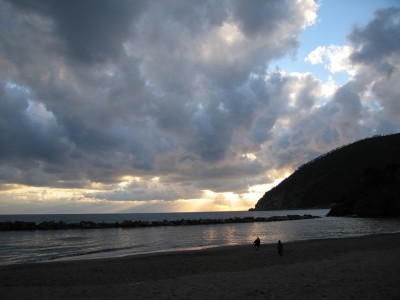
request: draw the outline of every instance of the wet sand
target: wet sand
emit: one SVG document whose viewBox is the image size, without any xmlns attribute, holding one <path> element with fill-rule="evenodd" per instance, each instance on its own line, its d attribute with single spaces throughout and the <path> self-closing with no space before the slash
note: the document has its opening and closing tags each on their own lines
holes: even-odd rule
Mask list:
<svg viewBox="0 0 400 300">
<path fill-rule="evenodd" d="M 11 299 L 152 299 L 400 299 L 400 233 L 372 236 L 341 239 L 319 240 L 284 243 L 283 257 L 278 256 L 276 245 L 262 245 L 258 251 L 251 245 L 225 247 L 202 250 L 142 255 L 119 258 L 73 261 L 4 266 L 0 266 L 0 298 L 4 300 Z"/>
</svg>

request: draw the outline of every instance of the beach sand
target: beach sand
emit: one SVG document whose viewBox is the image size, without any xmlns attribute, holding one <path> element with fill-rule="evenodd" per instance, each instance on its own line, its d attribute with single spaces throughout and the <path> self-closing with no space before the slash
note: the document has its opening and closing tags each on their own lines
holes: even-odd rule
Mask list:
<svg viewBox="0 0 400 300">
<path fill-rule="evenodd" d="M 154 299 L 400 299 L 400 234 L 386 234 L 374 236 L 338 239 L 304 241 L 285 243 L 283 257 L 278 256 L 276 245 L 262 244 L 258 252 L 252 245 L 225 247 L 201 250 L 131 256 L 120 258 L 14 265 L 0 267 L 0 300 L 14 299 Z"/>
</svg>

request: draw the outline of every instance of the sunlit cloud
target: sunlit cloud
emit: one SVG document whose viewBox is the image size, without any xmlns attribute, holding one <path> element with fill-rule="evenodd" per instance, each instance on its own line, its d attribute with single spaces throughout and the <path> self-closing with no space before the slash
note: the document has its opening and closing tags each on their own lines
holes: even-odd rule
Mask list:
<svg viewBox="0 0 400 300">
<path fill-rule="evenodd" d="M 348 74 L 351 78 L 354 76 L 356 71 L 354 65 L 351 63 L 350 56 L 353 52 L 352 46 L 343 46 L 331 45 L 329 46 L 320 46 L 315 49 L 311 52 L 308 55 L 305 59 L 305 61 L 314 64 L 323 64 L 326 69 L 333 73 L 343 72 Z"/>
<path fill-rule="evenodd" d="M 323 31 L 324 43 L 317 37 L 311 41 L 301 38 L 305 32 L 317 32 L 324 20 L 319 14 L 325 3 L 309 0 L 258 1 L 253 3 L 232 0 L 187 2 L 153 1 L 125 1 L 103 0 L 101 5 L 85 2 L 36 1 L 34 5 L 27 1 L 0 0 L 0 206 L 1 213 L 26 212 L 123 212 L 244 210 L 252 207 L 261 196 L 305 162 L 337 147 L 371 135 L 392 133 L 400 130 L 400 115 L 398 82 L 400 78 L 399 42 L 392 38 L 399 30 L 399 9 L 387 7 L 378 10 L 362 25 L 347 24 L 349 31 L 340 33 L 348 43 L 341 46 L 329 41 L 330 33 Z M 274 60 L 297 56 L 306 67 L 301 70 L 272 69 Z M 373 4 L 375 10 L 381 8 L 381 4 Z M 357 13 L 351 16 L 356 24 Z M 300 55 L 307 55 L 305 63 Z"/>
</svg>

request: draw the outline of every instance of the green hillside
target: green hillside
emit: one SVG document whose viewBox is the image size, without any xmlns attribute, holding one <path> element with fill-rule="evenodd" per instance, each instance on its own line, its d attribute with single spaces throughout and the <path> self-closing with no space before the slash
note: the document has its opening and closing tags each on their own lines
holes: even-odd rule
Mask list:
<svg viewBox="0 0 400 300">
<path fill-rule="evenodd" d="M 384 174 L 391 165 L 393 170 L 391 174 L 395 181 L 399 179 L 400 153 L 400 133 L 386 136 L 377 136 L 359 141 L 334 150 L 303 165 L 291 175 L 274 188 L 267 192 L 257 203 L 254 210 L 266 210 L 308 208 L 329 208 L 346 202 L 348 207 L 352 208 L 351 201 L 360 201 L 357 195 L 361 195 L 361 188 L 365 191 L 369 189 L 366 185 L 365 176 L 371 173 L 378 174 Z M 400 184 L 393 184 L 390 186 L 374 186 L 374 195 L 379 195 L 379 188 L 392 190 Z M 398 196 L 386 196 L 396 198 L 392 201 L 400 202 Z M 355 213 L 349 211 L 339 214 L 348 214 Z M 379 197 L 375 200 L 379 202 Z"/>
</svg>

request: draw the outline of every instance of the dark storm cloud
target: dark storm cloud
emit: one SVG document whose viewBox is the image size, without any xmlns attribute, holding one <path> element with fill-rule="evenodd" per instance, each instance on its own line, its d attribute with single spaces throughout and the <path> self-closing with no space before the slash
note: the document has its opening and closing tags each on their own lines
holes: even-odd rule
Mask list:
<svg viewBox="0 0 400 300">
<path fill-rule="evenodd" d="M 379 10 L 375 13 L 374 18 L 371 22 L 364 27 L 360 28 L 355 28 L 349 37 L 355 49 L 351 57 L 352 61 L 360 67 L 359 75 L 355 79 L 355 84 L 357 90 L 360 85 L 366 91 L 369 87 L 375 98 L 375 105 L 379 107 L 379 112 L 376 112 L 372 118 L 376 124 L 378 133 L 387 132 L 394 132 L 398 131 L 400 116 L 400 92 L 398 88 L 398 81 L 400 78 L 400 8 L 390 8 L 383 10 Z"/>
<path fill-rule="evenodd" d="M 396 35 L 398 31 L 397 12 L 393 10 L 382 11 L 365 27 L 356 28 L 349 37 L 357 48 L 352 58 L 355 65 L 364 68 L 364 74 L 339 89 L 332 99 L 321 99 L 322 83 L 311 75 L 296 75 L 278 71 L 270 73 L 265 72 L 271 60 L 296 50 L 298 37 L 309 21 L 308 16 L 317 9 L 311 2 L 275 1 L 24 1 L 0 1 L 0 182 L 45 186 L 91 188 L 99 184 L 105 193 L 92 193 L 85 196 L 111 200 L 166 200 L 199 198 L 203 190 L 244 193 L 249 186 L 271 182 L 275 179 L 267 172 L 276 168 L 293 168 L 337 146 L 379 131 L 399 128 L 398 89 L 387 85 L 399 79 L 397 43 L 384 38 L 385 34 Z M 372 78 L 382 78 L 371 87 L 378 104 L 384 108 L 378 114 L 365 104 L 365 94 L 372 82 Z M 391 74 L 368 64 L 369 56 L 377 65 L 390 64 Z M 385 43 L 378 47 L 377 33 Z"/>
<path fill-rule="evenodd" d="M 302 11 L 297 8 L 290 0 L 276 1 L 269 1 L 257 0 L 245 1 L 235 0 L 233 3 L 233 13 L 244 33 L 254 38 L 259 35 L 265 38 L 266 36 L 271 38 L 278 33 L 285 35 L 290 32 L 282 32 L 279 27 L 291 26 L 291 22 L 303 18 Z M 285 42 L 292 44 L 291 46 L 296 46 L 297 40 L 289 36 L 285 37 L 284 36 Z M 288 48 L 280 48 L 284 51 Z"/>
<path fill-rule="evenodd" d="M 23 160 L 27 162 L 37 159 L 40 160 L 45 159 L 49 161 L 56 161 L 65 156 L 70 151 L 71 146 L 67 141 L 62 138 L 63 134 L 62 128 L 59 128 L 50 115 L 39 123 L 30 112 L 36 108 L 32 108 L 27 100 L 30 97 L 26 91 L 19 89 L 4 87 L 0 92 L 0 139 L 1 143 L 0 152 L 0 160 L 4 161 L 17 160 Z"/>
<path fill-rule="evenodd" d="M 400 28 L 399 24 L 400 20 L 400 8 L 393 8 L 395 7 L 384 10 L 378 10 L 375 14 L 374 19 L 367 26 L 360 28 L 357 26 L 349 36 L 349 38 L 356 50 L 351 56 L 351 59 L 356 63 L 366 64 L 370 65 L 372 63 L 376 64 L 383 68 L 386 68 L 389 73 L 394 67 L 388 59 L 390 57 L 399 53 L 400 51 Z"/>
<path fill-rule="evenodd" d="M 65 42 L 67 49 L 79 62 L 93 62 L 111 59 L 119 56 L 123 51 L 123 43 L 128 35 L 132 34 L 132 25 L 135 18 L 140 15 L 147 1 L 137 1 L 121 0 L 117 1 L 107 0 L 87 0 L 83 1 L 75 0 L 66 1 L 60 0 L 44 0 L 38 1 L 22 0 L 11 1 L 9 2 L 28 13 L 36 13 L 48 17 L 53 24 L 56 34 L 61 40 Z"/>
</svg>

